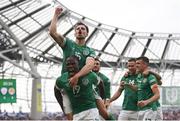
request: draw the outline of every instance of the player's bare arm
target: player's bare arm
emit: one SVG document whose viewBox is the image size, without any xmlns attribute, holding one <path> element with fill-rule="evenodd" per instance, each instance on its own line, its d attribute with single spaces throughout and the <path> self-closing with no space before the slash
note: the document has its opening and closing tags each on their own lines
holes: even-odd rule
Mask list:
<svg viewBox="0 0 180 121">
<path fill-rule="evenodd" d="M 58 18 L 61 14 L 63 10 L 60 6 L 56 8 L 55 11 L 54 15 L 51 22 L 49 29 L 49 33 L 54 40 L 62 47 L 64 46 L 64 37 L 61 35 L 57 33 L 57 26 Z"/>
<path fill-rule="evenodd" d="M 69 83 L 71 87 L 72 86 L 73 88 L 73 86 L 77 85 L 78 79 L 83 76 L 89 73 L 94 67 L 94 65 L 95 61 L 93 57 L 87 57 L 85 66 L 76 74 L 72 77 L 69 79 Z"/>
<path fill-rule="evenodd" d="M 152 91 L 154 95 L 155 96 L 153 96 L 150 98 L 146 100 L 138 101 L 138 106 L 143 107 L 149 104 L 150 103 L 157 101 L 160 97 L 159 89 L 157 84 L 153 84 L 151 87 Z"/>
<path fill-rule="evenodd" d="M 124 89 L 122 86 L 122 82 L 121 82 L 119 87 L 117 91 L 115 93 L 108 101 L 109 104 L 115 100 L 120 97 L 121 94 Z"/>
</svg>

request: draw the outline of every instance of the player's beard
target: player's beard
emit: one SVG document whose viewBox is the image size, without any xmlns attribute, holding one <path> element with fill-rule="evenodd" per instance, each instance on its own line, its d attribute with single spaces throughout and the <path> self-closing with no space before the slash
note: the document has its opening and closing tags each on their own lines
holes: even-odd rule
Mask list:
<svg viewBox="0 0 180 121">
<path fill-rule="evenodd" d="M 99 69 L 95 68 L 94 70 L 93 68 L 93 72 L 97 73 L 98 71 L 99 73 Z"/>
<path fill-rule="evenodd" d="M 83 40 L 87 37 L 83 36 L 77 36 L 76 38 L 79 40 Z"/>
</svg>

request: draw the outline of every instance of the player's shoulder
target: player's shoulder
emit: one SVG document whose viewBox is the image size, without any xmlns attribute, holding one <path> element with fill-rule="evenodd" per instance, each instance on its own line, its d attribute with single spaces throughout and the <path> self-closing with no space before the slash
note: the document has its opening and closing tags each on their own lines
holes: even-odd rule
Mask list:
<svg viewBox="0 0 180 121">
<path fill-rule="evenodd" d="M 84 47 L 90 51 L 90 52 L 94 52 L 95 50 L 92 48 L 88 46 L 86 46 Z"/>
<path fill-rule="evenodd" d="M 157 83 L 157 79 L 153 74 L 149 74 L 147 77 L 147 79 L 149 82 L 150 83 Z"/>
<path fill-rule="evenodd" d="M 87 76 L 96 76 L 98 75 L 94 72 L 92 71 L 88 73 Z"/>
<path fill-rule="evenodd" d="M 156 78 L 155 75 L 151 74 L 148 74 L 147 78 L 149 79 Z"/>
<path fill-rule="evenodd" d="M 58 78 L 62 79 L 67 78 L 69 74 L 67 73 L 69 72 L 66 72 L 64 73 Z"/>
<path fill-rule="evenodd" d="M 130 74 L 126 74 L 128 75 L 123 75 L 121 79 L 121 80 L 125 81 L 123 80 L 127 80 L 132 76 Z"/>
<path fill-rule="evenodd" d="M 73 43 L 74 44 L 76 42 L 71 39 L 67 37 L 65 39 L 65 42 L 69 44 L 69 43 Z"/>
<path fill-rule="evenodd" d="M 73 40 L 67 37 L 65 37 L 65 40 L 68 41 L 73 41 Z"/>
<path fill-rule="evenodd" d="M 109 78 L 104 74 L 100 72 L 99 71 L 99 76 L 103 79 L 105 80 L 109 80 Z"/>
<path fill-rule="evenodd" d="M 91 71 L 92 72 L 90 72 L 85 76 L 88 77 L 90 79 L 95 80 L 93 79 L 98 79 L 99 77 L 96 73 Z"/>
<path fill-rule="evenodd" d="M 65 37 L 64 40 L 64 46 L 61 48 L 67 48 L 72 47 L 75 43 L 75 41 L 74 41 L 69 38 Z"/>
<path fill-rule="evenodd" d="M 85 44 L 85 48 L 92 50 L 94 50 L 92 48 L 86 45 Z"/>
<path fill-rule="evenodd" d="M 56 83 L 62 83 L 68 79 L 68 73 L 66 72 L 62 74 L 61 73 L 61 77 L 60 75 L 56 80 Z"/>
</svg>

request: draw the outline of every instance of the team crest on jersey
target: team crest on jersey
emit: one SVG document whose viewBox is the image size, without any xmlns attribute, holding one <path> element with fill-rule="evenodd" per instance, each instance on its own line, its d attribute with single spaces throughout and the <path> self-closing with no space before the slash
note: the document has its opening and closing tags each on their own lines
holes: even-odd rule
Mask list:
<svg viewBox="0 0 180 121">
<path fill-rule="evenodd" d="M 129 80 L 129 84 L 134 85 L 135 83 L 135 81 L 133 80 Z"/>
<path fill-rule="evenodd" d="M 77 52 L 75 52 L 75 56 L 78 57 L 78 60 L 81 60 L 81 53 Z"/>
<path fill-rule="evenodd" d="M 78 94 L 80 90 L 80 86 L 79 85 L 75 85 L 73 88 L 73 94 L 76 95 Z"/>
<path fill-rule="evenodd" d="M 90 80 L 86 79 L 82 81 L 83 85 L 86 85 L 84 86 L 88 85 L 89 81 Z"/>
<path fill-rule="evenodd" d="M 89 54 L 89 50 L 88 49 L 84 49 L 83 51 L 83 55 L 87 56 Z"/>
<path fill-rule="evenodd" d="M 141 82 L 146 83 L 147 81 L 147 79 L 146 78 Z"/>
</svg>

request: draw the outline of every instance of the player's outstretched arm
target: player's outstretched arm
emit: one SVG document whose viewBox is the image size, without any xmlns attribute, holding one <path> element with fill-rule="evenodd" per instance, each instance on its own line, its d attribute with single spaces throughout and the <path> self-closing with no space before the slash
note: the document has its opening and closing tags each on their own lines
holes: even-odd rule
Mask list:
<svg viewBox="0 0 180 121">
<path fill-rule="evenodd" d="M 153 84 L 151 87 L 151 89 L 154 95 L 150 98 L 146 100 L 144 100 L 138 101 L 138 104 L 136 104 L 140 107 L 143 107 L 149 104 L 150 103 L 157 101 L 160 97 L 159 89 L 157 84 Z"/>
<path fill-rule="evenodd" d="M 55 10 L 55 12 L 53 17 L 51 21 L 51 23 L 49 29 L 49 33 L 52 38 L 62 47 L 64 46 L 64 37 L 61 35 L 57 33 L 57 26 L 58 18 L 61 14 L 63 10 L 59 5 Z"/>
<path fill-rule="evenodd" d="M 120 85 L 118 89 L 113 96 L 109 99 L 109 103 L 113 102 L 114 101 L 119 98 L 123 90 L 122 86 Z"/>
</svg>

